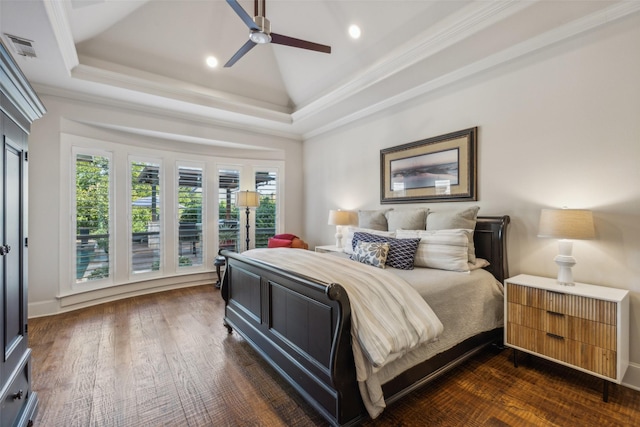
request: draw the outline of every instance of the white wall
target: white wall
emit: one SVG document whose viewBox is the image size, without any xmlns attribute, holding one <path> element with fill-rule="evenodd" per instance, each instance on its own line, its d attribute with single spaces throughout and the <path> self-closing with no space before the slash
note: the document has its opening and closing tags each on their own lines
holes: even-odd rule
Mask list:
<svg viewBox="0 0 640 427">
<path fill-rule="evenodd" d="M 597 239 L 574 243 L 574 255 L 579 263 L 573 268 L 576 281 L 631 290 L 631 368 L 625 380 L 626 384 L 640 389 L 640 51 L 640 16 L 636 15 L 442 89 L 389 111 L 304 142 L 304 164 L 306 203 L 305 238 L 313 245 L 333 243 L 335 229 L 327 224 L 328 210 L 333 209 L 367 209 L 379 207 L 379 150 L 385 148 L 472 127 L 478 126 L 478 178 L 480 215 L 509 214 L 512 221 L 508 234 L 510 274 L 525 273 L 556 277 L 556 266 L 552 260 L 557 252 L 556 241 L 536 237 L 540 208 L 585 208 L 594 210 Z M 464 207 L 466 203 L 430 204 L 433 210 Z M 397 210 L 411 205 L 395 205 Z"/>
<path fill-rule="evenodd" d="M 303 214 L 300 208 L 302 191 L 302 144 L 299 140 L 256 134 L 249 131 L 239 131 L 202 122 L 191 121 L 138 112 L 121 108 L 112 108 L 85 102 L 76 102 L 58 97 L 40 95 L 48 111 L 43 118 L 34 122 L 29 142 L 29 317 L 42 316 L 118 298 L 182 286 L 213 282 L 215 277 L 213 262 L 216 249 L 211 249 L 205 256 L 205 269 L 195 274 L 175 275 L 169 279 L 147 280 L 61 299 L 61 278 L 68 277 L 61 270 L 69 265 L 70 254 L 68 246 L 60 242 L 68 237 L 60 232 L 64 224 L 61 220 L 72 216 L 64 197 L 63 177 L 69 174 L 61 170 L 61 156 L 67 156 L 69 151 L 61 151 L 63 135 L 71 135 L 135 147 L 139 151 L 147 153 L 160 149 L 169 159 L 210 161 L 215 158 L 217 163 L 238 163 L 228 159 L 244 159 L 252 163 L 284 162 L 284 195 L 284 215 L 287 232 L 303 235 Z M 131 129 L 169 133 L 193 139 L 197 138 L 234 144 L 234 148 L 190 143 L 135 134 Z M 215 246 L 215 233 L 208 236 L 210 249 Z"/>
</svg>

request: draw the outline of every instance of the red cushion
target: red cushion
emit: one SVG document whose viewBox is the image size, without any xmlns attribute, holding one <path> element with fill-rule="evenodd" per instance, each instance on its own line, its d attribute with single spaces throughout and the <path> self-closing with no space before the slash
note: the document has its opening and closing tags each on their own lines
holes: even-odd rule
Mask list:
<svg viewBox="0 0 640 427">
<path fill-rule="evenodd" d="M 268 248 L 289 247 L 291 247 L 292 243 L 292 240 L 276 238 L 274 237 L 268 239 Z"/>
<path fill-rule="evenodd" d="M 283 239 L 291 241 L 292 240 L 295 238 L 297 238 L 297 236 L 292 234 L 279 234 L 274 236 L 273 237 L 273 238 L 278 239 Z"/>
</svg>

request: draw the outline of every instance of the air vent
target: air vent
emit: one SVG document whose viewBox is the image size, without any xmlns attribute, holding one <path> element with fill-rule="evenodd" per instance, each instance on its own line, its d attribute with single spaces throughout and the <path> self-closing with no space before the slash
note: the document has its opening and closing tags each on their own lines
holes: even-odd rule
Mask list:
<svg viewBox="0 0 640 427">
<path fill-rule="evenodd" d="M 4 33 L 8 39 L 15 53 L 19 55 L 31 58 L 35 58 L 36 56 L 35 50 L 33 46 L 33 41 L 25 39 Z"/>
</svg>

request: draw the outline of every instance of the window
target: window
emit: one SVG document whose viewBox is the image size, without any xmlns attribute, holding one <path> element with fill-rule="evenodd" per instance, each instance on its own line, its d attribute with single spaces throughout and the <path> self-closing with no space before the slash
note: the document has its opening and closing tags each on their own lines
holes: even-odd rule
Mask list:
<svg viewBox="0 0 640 427">
<path fill-rule="evenodd" d="M 161 211 L 160 164 L 133 160 L 130 161 L 131 183 L 131 273 L 136 274 L 161 270 Z"/>
<path fill-rule="evenodd" d="M 203 240 L 203 190 L 202 185 L 203 179 L 203 169 L 194 167 L 178 166 L 178 206 L 178 267 L 181 268 L 195 266 L 201 266 L 203 262 L 202 246 Z"/>
<path fill-rule="evenodd" d="M 240 170 L 228 169 L 219 169 L 219 198 L 218 202 L 219 212 L 218 220 L 219 242 L 218 240 L 219 249 L 225 249 L 237 252 L 239 251 L 240 237 L 240 221 L 239 210 L 235 204 L 236 193 L 240 188 Z"/>
<path fill-rule="evenodd" d="M 59 247 L 59 256 L 64 264 L 59 273 L 59 295 L 62 306 L 70 306 L 99 298 L 131 292 L 146 291 L 158 287 L 178 285 L 207 278 L 219 249 L 226 249 L 238 252 L 245 249 L 245 209 L 236 207 L 237 191 L 257 189 L 260 194 L 260 207 L 250 209 L 250 247 L 266 247 L 268 238 L 283 227 L 281 203 L 283 194 L 284 162 L 266 159 L 222 158 L 200 152 L 187 152 L 118 143 L 61 133 L 60 179 L 62 211 L 57 225 L 62 236 Z"/>
<path fill-rule="evenodd" d="M 268 244 L 268 238 L 276 234 L 277 224 L 277 172 L 259 171 L 255 175 L 255 184 L 256 190 L 260 195 L 260 205 L 256 208 L 255 223 L 255 248 L 266 248 Z"/>
<path fill-rule="evenodd" d="M 111 274 L 110 251 L 110 244 L 111 228 L 110 213 L 111 163 L 109 154 L 99 155 L 78 152 L 74 150 L 75 168 L 75 239 L 76 245 L 75 268 L 75 283 L 79 284 L 97 280 L 109 278 Z"/>
</svg>

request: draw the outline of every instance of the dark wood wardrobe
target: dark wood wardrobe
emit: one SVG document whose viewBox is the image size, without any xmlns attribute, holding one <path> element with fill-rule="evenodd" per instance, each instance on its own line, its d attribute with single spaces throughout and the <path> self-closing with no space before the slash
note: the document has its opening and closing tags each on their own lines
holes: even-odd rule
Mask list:
<svg viewBox="0 0 640 427">
<path fill-rule="evenodd" d="M 27 201 L 28 187 L 28 160 L 27 139 L 33 121 L 43 116 L 45 109 L 5 46 L 0 42 L 0 130 L 2 149 L 0 160 L 0 342 L 1 346 L 0 363 L 0 426 L 30 426 L 33 422 L 38 404 L 37 394 L 31 390 L 31 351 L 28 344 L 27 299 L 28 269 L 28 205 Z"/>
</svg>

